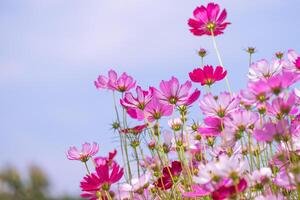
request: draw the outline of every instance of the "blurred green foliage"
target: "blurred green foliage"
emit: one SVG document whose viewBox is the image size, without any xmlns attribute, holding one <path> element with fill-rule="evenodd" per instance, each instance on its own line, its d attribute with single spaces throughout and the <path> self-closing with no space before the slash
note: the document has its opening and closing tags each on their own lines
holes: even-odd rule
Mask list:
<svg viewBox="0 0 300 200">
<path fill-rule="evenodd" d="M 0 171 L 0 200 L 79 200 L 79 198 L 68 197 L 70 196 L 52 198 L 49 194 L 49 185 L 50 187 L 49 181 L 46 175 L 40 167 L 36 166 L 32 166 L 29 168 L 28 175 L 29 175 L 28 180 L 24 181 L 19 172 L 13 167 L 6 167 Z"/>
</svg>

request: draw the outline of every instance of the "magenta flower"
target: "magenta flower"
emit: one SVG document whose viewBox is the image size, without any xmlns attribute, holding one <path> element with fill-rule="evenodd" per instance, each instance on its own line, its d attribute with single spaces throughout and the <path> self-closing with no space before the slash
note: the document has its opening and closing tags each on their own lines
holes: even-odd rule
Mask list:
<svg viewBox="0 0 300 200">
<path fill-rule="evenodd" d="M 273 60 L 269 63 L 267 60 L 263 59 L 251 64 L 251 65 L 249 69 L 249 73 L 248 76 L 251 81 L 256 81 L 262 79 L 267 79 L 277 74 L 281 71 L 282 67 L 282 62 L 278 60 Z"/>
<path fill-rule="evenodd" d="M 151 122 L 157 120 L 161 119 L 161 117 L 166 116 L 170 116 L 173 112 L 173 106 L 161 103 L 158 99 L 154 97 L 147 106 L 144 111 L 144 113 L 145 119 L 146 119 Z"/>
<path fill-rule="evenodd" d="M 134 81 L 132 77 L 127 75 L 125 72 L 124 72 L 119 78 L 117 74 L 114 70 L 110 70 L 108 74 L 108 78 L 102 75 L 101 74 L 98 78 L 94 83 L 97 89 L 102 88 L 111 90 L 116 91 L 123 92 L 128 91 L 134 87 L 135 87 L 136 81 Z"/>
<path fill-rule="evenodd" d="M 299 54 L 295 53 L 297 52 L 293 50 L 289 50 L 288 53 L 288 58 L 289 62 L 284 66 L 286 70 L 295 72 L 299 73 L 300 71 L 300 58 Z"/>
<path fill-rule="evenodd" d="M 202 135 L 207 136 L 219 136 L 221 134 L 222 130 L 222 120 L 220 118 L 212 117 L 206 117 L 204 120 L 205 125 L 198 128 L 198 132 Z"/>
<path fill-rule="evenodd" d="M 153 89 L 155 94 L 160 101 L 167 104 L 180 106 L 181 105 L 190 105 L 198 99 L 200 95 L 200 91 L 196 89 L 193 93 L 189 94 L 190 88 L 191 90 L 192 85 L 190 81 L 186 81 L 184 84 L 180 85 L 178 79 L 174 77 L 173 77 L 168 81 L 161 81 L 160 86 L 160 91 L 154 88 Z"/>
<path fill-rule="evenodd" d="M 242 179 L 240 178 L 238 183 L 237 186 L 232 185 L 230 186 L 226 186 L 224 183 L 224 185 L 213 192 L 212 191 L 212 195 L 211 195 L 213 200 L 224 200 L 231 196 L 233 196 L 237 194 L 238 193 L 242 192 L 247 189 L 247 184 L 246 180 L 242 178 Z"/>
<path fill-rule="evenodd" d="M 275 75 L 271 77 L 267 80 L 267 83 L 270 88 L 270 89 L 275 95 L 279 95 L 283 90 L 288 88 L 299 80 L 300 76 L 295 73 L 286 71 L 283 71 L 282 73 Z"/>
<path fill-rule="evenodd" d="M 217 66 L 214 70 L 213 66 L 207 66 L 209 65 L 205 66 L 204 65 L 203 69 L 199 68 L 193 70 L 193 71 L 189 73 L 190 79 L 194 82 L 201 83 L 202 87 L 204 85 L 212 86 L 211 85 L 217 81 L 224 79 L 227 74 L 227 71 L 225 70 L 220 66 Z"/>
<path fill-rule="evenodd" d="M 149 91 L 142 90 L 140 86 L 137 86 L 136 89 L 137 98 L 136 96 L 135 98 L 131 92 L 126 92 L 124 98 L 120 100 L 121 105 L 125 107 L 126 108 L 132 108 L 137 109 L 144 110 L 147 104 L 151 101 L 153 94 L 152 90 L 150 88 Z"/>
<path fill-rule="evenodd" d="M 112 184 L 116 183 L 117 182 L 122 178 L 123 174 L 123 168 L 120 168 L 119 165 L 114 165 L 112 169 L 107 165 L 100 165 L 96 167 L 96 172 L 89 175 L 86 175 L 80 183 L 80 186 L 83 192 L 80 197 L 87 198 L 88 198 L 92 200 L 96 200 L 100 197 L 105 196 L 105 191 L 109 191 Z"/>
<path fill-rule="evenodd" d="M 145 108 L 151 100 L 153 95 L 153 89 L 149 89 L 149 91 L 146 91 L 142 90 L 140 86 L 137 86 L 136 88 L 137 98 L 136 96 L 135 98 L 131 92 L 126 92 L 124 98 L 120 100 L 121 105 L 125 108 L 126 108 L 127 113 L 132 117 L 136 119 L 142 120 L 144 119 L 144 115 L 143 112 Z"/>
<path fill-rule="evenodd" d="M 222 92 L 218 97 L 214 97 L 211 93 L 206 94 L 203 99 L 199 104 L 201 109 L 205 115 L 213 117 L 221 118 L 228 117 L 228 113 L 229 114 L 233 112 L 239 108 L 238 106 L 240 102 L 239 98 L 235 96 L 231 96 L 230 93 L 226 92 Z"/>
<path fill-rule="evenodd" d="M 74 146 L 70 147 L 67 153 L 67 158 L 70 160 L 79 160 L 83 162 L 86 162 L 93 156 L 97 153 L 99 149 L 99 145 L 96 143 L 95 142 L 92 144 L 85 142 L 87 143 L 82 144 L 82 146 L 81 150 L 79 150 Z"/>
<path fill-rule="evenodd" d="M 227 16 L 227 12 L 224 8 L 219 16 L 220 9 L 218 4 L 210 3 L 206 7 L 202 5 L 201 7 L 197 7 L 194 11 L 193 14 L 195 19 L 191 18 L 190 20 L 189 18 L 188 24 L 191 28 L 190 30 L 193 34 L 197 36 L 208 35 L 212 35 L 212 33 L 216 36 L 222 34 L 225 29 L 230 23 L 228 22 L 224 22 Z"/>
<path fill-rule="evenodd" d="M 192 191 L 191 192 L 187 192 L 183 193 L 183 197 L 195 198 L 200 197 L 206 196 L 210 194 L 211 192 L 211 190 L 202 186 L 195 184 L 191 186 Z"/>
<path fill-rule="evenodd" d="M 146 127 L 147 129 L 148 124 L 141 124 L 143 125 L 138 125 L 134 127 L 130 128 L 128 128 L 121 130 L 121 133 L 128 134 L 138 135 L 139 134 L 143 132 Z"/>
<path fill-rule="evenodd" d="M 110 88 L 109 83 L 110 82 L 116 82 L 117 80 L 117 73 L 113 70 L 109 70 L 108 75 L 108 77 L 106 77 L 102 75 L 101 74 L 95 82 L 94 80 L 94 83 L 97 89 L 108 89 L 112 90 L 112 88 Z"/>
<path fill-rule="evenodd" d="M 109 156 L 107 157 L 98 157 L 94 158 L 94 162 L 96 166 L 105 165 L 110 166 L 108 167 L 112 167 L 117 164 L 115 160 L 114 162 L 114 159 L 117 153 L 117 150 L 113 150 L 115 151 L 109 152 Z"/>
<path fill-rule="evenodd" d="M 282 135 L 283 136 L 286 136 L 290 134 L 290 131 L 288 130 L 289 124 L 287 120 L 281 120 L 276 123 L 270 122 L 266 122 L 261 129 L 256 129 L 253 131 L 253 135 L 256 140 L 260 142 L 271 142 L 275 139 L 280 139 Z"/>
</svg>

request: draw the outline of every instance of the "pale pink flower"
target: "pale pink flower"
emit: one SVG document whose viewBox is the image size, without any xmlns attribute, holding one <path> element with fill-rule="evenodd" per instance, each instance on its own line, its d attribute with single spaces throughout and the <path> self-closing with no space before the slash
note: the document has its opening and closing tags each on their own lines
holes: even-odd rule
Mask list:
<svg viewBox="0 0 300 200">
<path fill-rule="evenodd" d="M 151 174 L 148 170 L 146 173 L 138 178 L 134 178 L 129 182 L 131 182 L 130 184 L 126 183 L 121 185 L 119 188 L 121 195 L 120 199 L 130 199 L 132 194 L 134 200 L 141 199 L 143 198 L 143 194 L 140 193 L 145 190 L 149 184 L 150 178 L 151 178 Z"/>
<path fill-rule="evenodd" d="M 268 167 L 265 167 L 258 169 L 253 172 L 250 177 L 252 185 L 255 186 L 257 184 L 263 184 L 265 183 L 272 178 L 272 170 Z"/>
<path fill-rule="evenodd" d="M 87 162 L 86 161 L 97 153 L 99 149 L 99 145 L 96 143 L 95 142 L 92 144 L 85 142 L 82 146 L 81 150 L 78 150 L 77 147 L 74 146 L 70 147 L 67 153 L 67 158 L 70 160 L 79 160 L 83 162 Z"/>
<path fill-rule="evenodd" d="M 186 81 L 184 84 L 180 85 L 178 79 L 174 77 L 167 81 L 161 81 L 160 86 L 159 84 L 160 90 L 158 90 L 154 88 L 155 94 L 160 101 L 167 104 L 180 106 L 181 105 L 190 105 L 198 99 L 200 95 L 200 91 L 197 89 L 194 90 L 194 92 L 190 93 L 190 88 L 191 90 L 192 85 L 190 81 Z"/>
<path fill-rule="evenodd" d="M 243 131 L 249 132 L 251 127 L 251 126 L 255 125 L 259 117 L 257 113 L 245 110 L 238 110 L 236 111 L 231 113 L 230 117 L 225 119 L 224 121 L 225 127 L 228 127 L 232 129 L 236 132 L 245 132 Z"/>
<path fill-rule="evenodd" d="M 265 195 L 261 195 L 255 198 L 255 200 L 284 200 L 286 199 L 283 195 L 279 193 L 280 194 L 272 194 L 271 192 Z"/>
<path fill-rule="evenodd" d="M 240 102 L 240 100 L 238 97 L 234 96 L 227 92 L 222 92 L 219 96 L 215 97 L 210 93 L 206 94 L 203 99 L 199 104 L 201 109 L 205 115 L 213 117 L 222 118 L 228 117 L 229 114 L 233 112 L 239 108 L 238 106 Z"/>
<path fill-rule="evenodd" d="M 168 120 L 168 123 L 169 127 L 175 131 L 179 131 L 181 128 L 183 123 L 181 119 L 182 118 L 175 118 Z"/>
<path fill-rule="evenodd" d="M 273 181 L 277 186 L 283 187 L 288 190 L 296 189 L 296 182 L 295 178 L 296 178 L 294 174 L 286 170 L 285 167 L 282 167 L 280 171 L 276 174 L 276 176 Z"/>
<path fill-rule="evenodd" d="M 215 164 L 212 169 L 213 173 L 221 177 L 226 178 L 235 178 L 231 176 L 234 175 L 240 177 L 241 177 L 246 170 L 247 170 L 245 161 L 241 160 L 234 156 L 229 157 L 226 155 L 221 155 L 219 158 L 219 159 Z"/>
<path fill-rule="evenodd" d="M 267 79 L 277 74 L 281 71 L 282 67 L 282 62 L 281 62 L 278 60 L 273 60 L 269 63 L 267 60 L 263 59 L 264 60 L 260 60 L 250 65 L 249 72 L 248 76 L 251 81 L 256 81 L 262 79 Z"/>
</svg>

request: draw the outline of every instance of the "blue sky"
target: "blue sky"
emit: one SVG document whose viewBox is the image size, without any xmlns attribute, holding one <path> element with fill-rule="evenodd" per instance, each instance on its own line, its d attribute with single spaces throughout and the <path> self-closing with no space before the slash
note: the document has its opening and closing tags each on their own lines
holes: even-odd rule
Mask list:
<svg viewBox="0 0 300 200">
<path fill-rule="evenodd" d="M 115 146 L 109 124 L 113 121 L 111 94 L 105 91 L 99 92 L 93 87 L 93 81 L 100 74 L 106 74 L 110 67 L 120 72 L 126 71 L 137 79 L 141 86 L 156 85 L 161 79 L 167 79 L 174 75 L 178 76 L 182 81 L 188 78 L 187 73 L 199 65 L 200 61 L 195 52 L 202 46 L 210 51 L 206 61 L 211 64 L 218 64 L 209 37 L 196 37 L 188 32 L 187 19 L 192 16 L 192 12 L 197 5 L 205 4 L 209 1 L 175 0 L 125 0 L 50 0 L 46 1 L 34 0 L 0 0 L 0 89 L 1 93 L 0 104 L 0 166 L 15 165 L 23 172 L 30 163 L 37 163 L 45 169 L 50 177 L 53 185 L 53 192 L 79 194 L 78 184 L 85 170 L 79 163 L 68 161 L 65 157 L 65 152 L 70 145 L 79 145 L 85 141 L 99 141 L 101 154 L 105 154 Z M 254 59 L 272 58 L 275 51 L 286 51 L 290 48 L 300 51 L 299 37 L 300 33 L 300 22 L 297 16 L 300 2 L 295 0 L 243 0 L 233 1 L 217 1 L 228 10 L 228 21 L 232 22 L 225 34 L 217 38 L 225 66 L 228 70 L 230 83 L 235 91 L 246 85 L 247 63 L 247 54 L 241 50 L 249 46 L 255 46 L 259 50 Z M 226 88 L 224 84 L 217 87 L 221 90 Z M 196 106 L 194 111 L 201 113 Z"/>
</svg>

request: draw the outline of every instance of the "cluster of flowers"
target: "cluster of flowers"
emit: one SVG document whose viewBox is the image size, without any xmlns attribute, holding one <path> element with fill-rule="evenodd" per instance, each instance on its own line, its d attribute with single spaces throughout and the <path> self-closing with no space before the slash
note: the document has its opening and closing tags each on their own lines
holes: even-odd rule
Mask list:
<svg viewBox="0 0 300 200">
<path fill-rule="evenodd" d="M 262 60 L 252 62 L 252 55 L 256 52 L 255 48 L 250 48 L 246 50 L 249 54 L 249 80 L 247 88 L 235 93 L 231 92 L 227 78 L 227 72 L 224 67 L 216 43 L 215 36 L 222 34 L 224 30 L 229 23 L 225 21 L 227 14 L 225 9 L 220 12 L 219 4 L 210 3 L 206 6 L 197 7 L 194 11 L 194 18 L 189 20 L 190 31 L 196 36 L 209 35 L 212 39 L 221 66 L 204 65 L 203 59 L 206 55 L 206 49 L 200 49 L 199 55 L 202 59 L 202 66 L 188 73 L 191 80 L 182 83 L 175 77 L 161 81 L 158 88 L 151 87 L 147 90 L 143 90 L 132 77 L 124 73 L 120 76 L 113 70 L 108 71 L 108 77 L 101 75 L 95 82 L 96 88 L 110 90 L 113 94 L 115 105 L 116 120 L 112 125 L 120 140 L 120 150 L 122 154 L 123 162 L 122 168 L 114 159 L 117 151 L 111 152 L 108 157 L 97 157 L 98 145 L 85 143 L 80 151 L 75 147 L 71 147 L 67 153 L 67 157 L 71 160 L 80 160 L 86 165 L 87 173 L 80 185 L 83 192 L 81 196 L 92 200 L 131 199 L 141 200 L 150 199 L 211 199 L 215 200 L 230 199 L 252 199 L 261 200 L 300 199 L 300 113 L 297 108 L 300 104 L 300 91 L 293 87 L 300 78 L 300 56 L 294 50 L 289 50 L 285 59 L 283 53 L 277 52 L 272 61 Z M 215 83 L 225 79 L 229 91 L 216 95 L 212 94 L 211 89 Z M 190 118 L 191 107 L 197 102 L 202 112 L 202 120 Z M 199 89 L 192 89 L 192 82 L 204 88 L 201 97 Z M 91 159 L 96 172 L 90 172 L 87 164 Z M 137 124 L 133 128 L 127 124 Z M 165 129 L 164 124 L 169 125 Z"/>
</svg>

